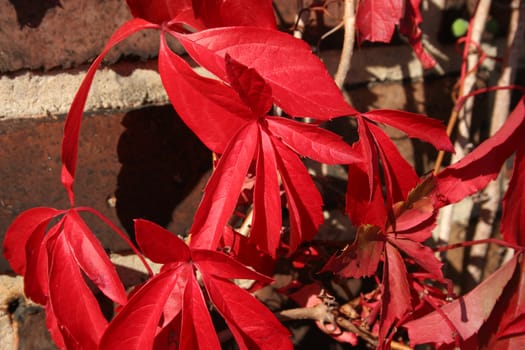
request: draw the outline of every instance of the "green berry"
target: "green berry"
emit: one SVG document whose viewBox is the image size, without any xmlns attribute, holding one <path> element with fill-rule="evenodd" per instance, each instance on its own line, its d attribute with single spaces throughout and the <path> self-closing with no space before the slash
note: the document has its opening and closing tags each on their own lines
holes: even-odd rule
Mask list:
<svg viewBox="0 0 525 350">
<path fill-rule="evenodd" d="M 451 30 L 454 36 L 458 38 L 464 36 L 467 32 L 469 24 L 470 23 L 466 20 L 462 18 L 457 18 L 453 23 L 451 27 Z"/>
</svg>

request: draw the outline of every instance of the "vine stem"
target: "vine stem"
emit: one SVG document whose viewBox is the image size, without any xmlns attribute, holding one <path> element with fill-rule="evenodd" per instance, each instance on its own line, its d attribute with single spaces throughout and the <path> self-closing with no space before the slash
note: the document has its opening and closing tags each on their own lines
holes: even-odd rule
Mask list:
<svg viewBox="0 0 525 350">
<path fill-rule="evenodd" d="M 480 244 L 497 244 L 509 248 L 513 249 L 519 252 L 525 251 L 525 247 L 513 244 L 499 239 L 493 238 L 484 239 L 473 241 L 458 242 L 458 243 L 432 248 L 436 252 L 442 252 L 453 249 L 459 248 L 463 248 Z"/>
<path fill-rule="evenodd" d="M 344 25 L 344 34 L 343 45 L 337 70 L 334 79 L 337 86 L 341 89 L 343 89 L 344 83 L 350 69 L 354 46 L 355 38 L 355 0 L 344 0 L 344 15 L 343 19 Z"/>
<path fill-rule="evenodd" d="M 458 97 L 455 102 L 456 106 L 459 102 L 463 103 L 462 99 L 465 95 L 469 94 L 476 80 L 476 68 L 479 63 L 478 52 L 471 52 L 472 45 L 477 51 L 489 12 L 491 0 L 478 0 L 475 11 L 469 25 L 462 56 L 463 62 L 461 68 Z M 468 145 L 470 137 L 469 127 L 471 122 L 471 113 L 474 99 L 470 98 L 465 102 L 461 111 L 455 108 L 451 111 L 450 118 L 447 127 L 447 135 L 451 135 L 458 121 L 459 123 L 457 132 L 458 136 L 454 144 L 455 154 L 452 155 L 451 163 L 455 163 L 465 156 L 468 151 Z M 450 240 L 454 209 L 454 204 L 441 209 L 439 223 L 435 233 L 436 238 L 441 242 L 449 242 Z M 434 175 L 439 172 L 445 152 L 439 151 L 434 168 Z"/>
<path fill-rule="evenodd" d="M 520 0 L 513 0 L 511 4 L 512 10 L 509 23 L 509 27 L 500 75 L 497 82 L 497 87 L 504 87 L 513 83 L 515 79 L 520 49 L 522 42 L 524 28 L 525 6 L 522 6 L 520 11 Z M 489 182 L 483 191 L 485 200 L 481 203 L 481 211 L 482 215 L 476 225 L 473 237 L 473 240 L 485 239 L 491 237 L 503 191 L 503 182 L 502 176 L 498 176 L 497 180 Z M 511 94 L 510 90 L 504 89 L 496 91 L 494 98 L 494 104 L 490 124 L 489 136 L 493 136 L 500 128 L 504 123 L 509 113 L 510 108 Z M 471 248 L 470 253 L 470 259 L 466 269 L 472 278 L 467 280 L 473 283 L 478 283 L 482 280 L 485 270 L 486 258 L 488 249 L 488 245 L 479 245 Z M 467 288 L 473 287 L 473 285 L 468 285 Z"/>
<path fill-rule="evenodd" d="M 479 61 L 477 54 L 471 52 L 471 46 L 477 46 L 480 41 L 489 12 L 491 0 L 479 0 L 475 13 L 469 25 L 462 56 L 463 60 L 459 85 L 459 90 L 456 103 L 469 93 L 475 82 L 475 74 Z M 461 103 L 466 105 L 463 110 L 468 112 L 461 113 L 456 107 L 452 110 L 446 130 L 448 136 L 451 135 L 459 118 L 461 123 L 458 127 L 458 140 L 455 144 L 456 155 L 453 158 L 452 162 L 459 160 L 463 157 L 465 147 L 461 144 L 468 141 L 469 135 L 469 128 L 471 117 L 470 113 L 472 106 Z M 434 168 L 434 174 L 438 173 L 444 157 L 444 151 L 439 151 Z M 461 154 L 457 151 L 463 151 Z"/>
</svg>

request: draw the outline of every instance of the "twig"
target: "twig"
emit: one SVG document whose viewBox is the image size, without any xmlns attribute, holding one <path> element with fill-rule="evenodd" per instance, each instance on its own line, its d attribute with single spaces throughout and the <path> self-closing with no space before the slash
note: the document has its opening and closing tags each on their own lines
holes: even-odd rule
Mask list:
<svg viewBox="0 0 525 350">
<path fill-rule="evenodd" d="M 237 230 L 236 231 L 246 237 L 248 237 L 250 232 L 253 218 L 253 205 L 248 212 L 241 225 L 239 229 Z"/>
<path fill-rule="evenodd" d="M 370 332 L 362 328 L 357 326 L 350 321 L 342 317 L 338 317 L 336 320 L 337 324 L 342 328 L 354 333 L 371 345 L 376 346 L 378 345 L 378 341 L 376 336 L 375 336 Z M 412 348 L 404 344 L 395 341 L 391 341 L 390 348 L 394 350 L 412 350 Z"/>
<path fill-rule="evenodd" d="M 491 0 L 479 0 L 474 16 L 471 21 L 468 32 L 463 53 L 463 62 L 459 84 L 459 90 L 457 104 L 463 96 L 469 94 L 473 87 L 476 79 L 475 69 L 473 68 L 478 66 L 479 58 L 477 54 L 471 54 L 471 45 L 477 46 L 480 41 L 485 25 L 490 7 Z M 458 119 L 457 139 L 454 145 L 455 152 L 452 156 L 451 163 L 455 163 L 464 157 L 469 152 L 470 127 L 472 116 L 473 99 L 469 98 L 459 113 L 455 107 L 452 111 L 447 128 L 447 133 L 450 137 Z M 454 206 L 448 206 L 440 213 L 439 224 L 436 233 L 438 241 L 443 242 L 449 242 L 451 231 Z M 441 150 L 438 155 L 434 169 L 435 174 L 439 171 L 443 158 L 444 154 Z"/>
<path fill-rule="evenodd" d="M 500 76 L 497 83 L 499 87 L 507 86 L 513 83 L 515 78 L 520 49 L 522 42 L 524 28 L 525 6 L 520 7 L 520 0 L 514 0 L 511 6 L 512 10 L 509 24 L 509 28 Z M 483 191 L 485 200 L 481 205 L 481 216 L 477 223 L 473 237 L 474 240 L 480 240 L 489 238 L 492 234 L 494 228 L 494 224 L 502 195 L 502 179 L 499 175 L 496 181 L 491 181 Z M 504 123 L 509 112 L 510 108 L 511 92 L 508 90 L 496 90 L 494 104 L 491 118 L 490 133 L 492 137 Z M 475 284 L 479 283 L 483 277 L 484 266 L 488 249 L 488 245 L 475 245 L 470 251 L 469 263 L 466 268 L 472 279 L 467 279 Z M 467 290 L 471 288 L 475 285 L 466 285 Z"/>
<path fill-rule="evenodd" d="M 293 35 L 295 38 L 302 39 L 306 24 L 310 16 L 310 12 L 309 9 L 305 9 L 304 6 L 303 0 L 297 0 L 296 3 L 298 14 L 296 15 L 295 22 L 293 30 Z"/>
<path fill-rule="evenodd" d="M 299 320 L 312 320 L 322 322 L 324 321 L 332 315 L 329 308 L 326 304 L 322 302 L 312 307 L 306 307 L 296 308 L 279 311 L 276 315 L 278 319 L 282 321 Z"/>
<path fill-rule="evenodd" d="M 479 0 L 476 11 L 470 25 L 463 53 L 463 59 L 467 61 L 465 67 L 465 61 L 463 65 L 459 84 L 458 101 L 465 95 L 471 91 L 476 79 L 475 70 L 472 68 L 478 66 L 478 55 L 471 52 L 471 45 L 476 45 L 481 41 L 481 37 L 484 29 L 490 7 L 491 0 Z M 463 157 L 465 149 L 464 144 L 469 140 L 469 128 L 471 121 L 472 98 L 465 105 L 460 114 L 455 107 L 451 113 L 447 127 L 447 135 L 451 135 L 459 118 L 458 133 L 458 139 L 455 144 L 456 153 L 451 162 L 453 163 Z M 439 171 L 445 153 L 441 150 L 438 155 L 434 169 L 434 174 Z M 464 151 L 459 154 L 458 151 Z"/>
<path fill-rule="evenodd" d="M 346 78 L 350 68 L 355 39 L 355 0 L 344 0 L 344 34 L 343 45 L 338 68 L 334 79 L 338 87 L 342 89 Z"/>
<path fill-rule="evenodd" d="M 340 327 L 357 335 L 370 344 L 374 346 L 378 346 L 378 342 L 377 337 L 373 336 L 374 335 L 369 332 L 359 327 L 350 321 L 342 317 L 338 317 L 336 320 L 337 323 Z"/>
</svg>

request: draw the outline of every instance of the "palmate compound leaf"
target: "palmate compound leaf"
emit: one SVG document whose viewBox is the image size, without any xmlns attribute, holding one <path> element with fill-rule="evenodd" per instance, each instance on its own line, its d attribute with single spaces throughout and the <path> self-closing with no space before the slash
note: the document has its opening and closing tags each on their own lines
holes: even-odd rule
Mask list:
<svg viewBox="0 0 525 350">
<path fill-rule="evenodd" d="M 101 341 L 101 349 L 110 349 L 121 348 L 123 344 L 130 349 L 152 348 L 153 344 L 160 349 L 174 347 L 185 349 L 220 349 L 220 345 L 195 273 L 195 269 L 199 270 L 211 302 L 224 318 L 241 349 L 273 349 L 276 344 L 281 344 L 283 349 L 292 349 L 287 330 L 276 321 L 272 313 L 250 295 L 228 280 L 232 278 L 248 278 L 268 282 L 268 278 L 251 270 L 222 253 L 208 250 L 192 249 L 189 256 L 180 253 L 184 243 L 177 237 L 156 224 L 143 220 L 135 220 L 137 240 L 146 254 L 154 247 L 163 251 L 156 254 L 164 259 L 172 253 L 172 262 L 166 262 L 161 271 L 137 291 L 110 324 Z M 162 335 L 162 340 L 175 339 L 178 343 L 166 343 L 155 342 L 156 335 Z M 165 336 L 163 328 L 174 334 Z M 164 246 L 158 244 L 159 239 L 167 242 Z M 171 250 L 178 246 L 175 252 Z"/>
<path fill-rule="evenodd" d="M 460 335 L 461 339 L 466 340 L 475 335 L 483 324 L 490 316 L 504 289 L 514 273 L 519 259 L 519 255 L 515 255 L 514 257 L 465 296 L 462 296 L 452 302 L 441 307 L 442 313 L 435 311 L 420 318 L 408 322 L 403 325 L 408 331 L 410 342 L 413 346 L 418 344 L 433 343 L 437 345 L 454 343 L 456 334 Z M 443 317 L 443 313 L 453 325 L 454 329 L 449 326 L 447 321 Z"/>
<path fill-rule="evenodd" d="M 410 137 L 419 138 L 432 144 L 438 149 L 445 150 L 454 150 L 446 133 L 444 125 L 437 120 L 418 114 L 392 110 L 374 110 L 357 116 L 359 140 L 354 146 L 357 152 L 362 154 L 364 162 L 349 165 L 349 178 L 346 198 L 348 215 L 356 225 L 369 224 L 380 226 L 384 225 L 382 221 L 386 214 L 386 210 L 399 201 L 404 201 L 408 193 L 418 182 L 419 178 L 412 167 L 401 155 L 386 133 L 373 122 L 377 122 L 395 127 L 406 133 Z M 383 198 L 380 180 L 379 159 L 381 160 L 387 195 Z"/>
<path fill-rule="evenodd" d="M 98 342 L 106 323 L 91 290 L 87 285 L 82 272 L 108 297 L 120 304 L 126 303 L 127 299 L 124 288 L 111 262 L 98 241 L 80 217 L 76 209 L 64 210 L 57 210 L 50 208 L 35 208 L 24 213 L 15 220 L 6 235 L 7 257 L 11 259 L 18 272 L 24 274 L 24 290 L 26 295 L 34 301 L 46 306 L 47 314 L 47 323 L 53 337 L 57 344 L 65 344 L 70 348 L 78 348 L 80 344 L 86 348 L 94 348 Z M 50 221 L 61 215 L 60 219 L 50 226 Z M 11 257 L 10 253 L 14 249 L 21 249 Z M 86 333 L 91 326 L 93 328 L 92 335 Z M 79 298 L 81 303 L 74 299 Z"/>
<path fill-rule="evenodd" d="M 78 139 L 80 130 L 82 115 L 90 88 L 96 71 L 104 58 L 111 48 L 136 32 L 146 29 L 160 29 L 161 24 L 169 20 L 177 20 L 199 29 L 204 29 L 204 25 L 194 18 L 192 4 L 190 0 L 165 1 L 159 0 L 152 1 L 135 0 L 127 0 L 128 5 L 135 18 L 121 25 L 110 38 L 101 52 L 93 62 L 79 88 L 71 105 L 66 121 L 62 146 L 62 182 L 69 194 L 70 202 L 74 203 L 73 185 L 75 176 L 78 151 Z M 243 14 L 244 9 L 235 2 L 230 1 L 219 6 L 227 9 L 238 8 L 235 12 L 226 11 L 222 20 L 223 25 L 237 25 L 246 20 Z M 266 14 L 268 4 L 258 4 L 254 0 L 251 9 L 257 10 L 264 9 Z M 169 77 L 174 78 L 171 72 L 165 73 L 160 72 L 164 82 Z"/>
<path fill-rule="evenodd" d="M 358 278 L 376 274 L 380 261 L 384 260 L 382 275 L 381 317 L 379 331 L 379 348 L 383 349 L 387 346 L 395 325 L 403 320 L 413 308 L 410 290 L 410 279 L 406 265 L 410 263 L 426 271 L 439 280 L 443 279 L 440 261 L 436 259 L 433 251 L 421 243 L 429 238 L 435 221 L 435 213 L 432 203 L 431 193 L 434 187 L 431 178 L 422 182 L 408 194 L 407 200 L 396 204 L 390 212 L 396 217 L 392 219 L 385 216 L 381 227 L 370 225 L 361 225 L 358 229 L 356 240 L 341 252 L 331 257 L 327 264 L 323 267 L 323 271 L 331 271 L 344 277 L 353 277 Z M 408 259 L 402 257 L 401 252 L 405 253 Z M 393 224 L 399 220 L 399 225 Z"/>
<path fill-rule="evenodd" d="M 225 58 L 226 72 L 232 88 L 227 94 L 237 93 L 238 109 L 251 110 L 251 120 L 246 117 L 244 124 L 227 146 L 218 163 L 214 173 L 208 183 L 191 231 L 192 235 L 191 248 L 214 249 L 218 247 L 226 225 L 235 207 L 246 174 L 254 159 L 256 163 L 256 176 L 254 206 L 254 221 L 252 226 L 257 226 L 250 234 L 250 241 L 269 254 L 275 257 L 281 235 L 281 223 L 273 218 L 281 215 L 280 198 L 277 173 L 281 175 L 291 219 L 290 249 L 294 250 L 302 241 L 313 238 L 322 219 L 322 200 L 310 176 L 296 153 L 329 163 L 349 163 L 359 160 L 357 153 L 338 136 L 316 126 L 306 124 L 280 117 L 269 117 L 266 113 L 271 104 L 272 88 L 256 70 L 248 67 L 237 61 L 227 54 Z M 202 80 L 202 85 L 210 82 Z"/>
<path fill-rule="evenodd" d="M 357 113 L 345 100 L 321 61 L 311 53 L 310 47 L 304 42 L 284 33 L 271 29 L 252 27 L 225 27 L 206 30 L 192 34 L 169 33 L 178 38 L 192 58 L 205 68 L 223 80 L 228 81 L 224 58 L 228 54 L 236 61 L 250 68 L 254 68 L 263 79 L 270 85 L 273 95 L 273 101 L 290 115 L 313 118 L 323 120 L 346 115 L 353 115 Z"/>
<path fill-rule="evenodd" d="M 442 279 L 441 262 L 437 260 L 432 250 L 422 244 L 431 236 L 431 232 L 435 225 L 436 212 L 432 204 L 432 198 L 434 186 L 432 177 L 421 182 L 409 193 L 406 201 L 396 203 L 392 209 L 393 221 L 384 214 L 382 226 L 370 225 L 363 225 L 359 226 L 355 241 L 341 252 L 331 257 L 322 270 L 331 271 L 345 277 L 353 277 L 358 278 L 374 274 L 382 257 L 386 242 L 407 254 L 417 265 L 433 275 L 438 279 Z"/>
<path fill-rule="evenodd" d="M 122 284 L 117 275 L 115 270 L 103 248 L 88 227 L 80 217 L 75 209 L 66 210 L 58 210 L 51 208 L 35 208 L 22 213 L 7 230 L 4 245 L 7 259 L 12 265 L 15 272 L 22 274 L 25 278 L 25 291 L 28 296 L 38 303 L 45 304 L 48 291 L 48 253 L 46 246 L 48 241 L 57 235 L 64 235 L 76 259 L 68 261 L 79 265 L 86 274 L 104 294 L 119 304 L 124 304 L 127 298 Z M 52 227 L 48 228 L 51 221 L 61 215 L 64 216 L 56 223 Z"/>
</svg>

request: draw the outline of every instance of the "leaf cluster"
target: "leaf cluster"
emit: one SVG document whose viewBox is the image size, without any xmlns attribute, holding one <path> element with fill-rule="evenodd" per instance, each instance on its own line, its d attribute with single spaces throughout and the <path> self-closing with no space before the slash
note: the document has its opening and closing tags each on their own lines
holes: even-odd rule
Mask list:
<svg viewBox="0 0 525 350">
<path fill-rule="evenodd" d="M 70 199 L 70 209 L 36 208 L 24 212 L 9 226 L 4 243 L 5 255 L 15 272 L 25 277 L 25 295 L 46 307 L 47 325 L 58 347 L 72 349 L 218 349 L 222 346 L 209 311 L 220 313 L 239 349 L 292 349 L 289 332 L 271 311 L 246 290 L 233 283 L 234 279 L 254 279 L 256 288 L 273 282 L 260 272 L 269 272 L 278 259 L 289 259 L 297 271 L 318 267 L 316 272 L 327 273 L 335 280 L 373 278 L 377 287 L 342 305 L 321 290 L 319 281 L 298 278 L 278 291 L 312 312 L 287 312 L 289 318 L 310 318 L 339 341 L 356 344 L 358 336 L 380 349 L 430 343 L 443 350 L 457 345 L 466 348 L 516 349 L 525 342 L 524 280 L 525 212 L 523 205 L 525 145 L 520 139 L 525 132 L 525 99 L 521 99 L 500 131 L 461 161 L 421 180 L 379 124 L 389 125 L 444 151 L 455 151 L 441 123 L 429 117 L 404 111 L 378 110 L 359 112 L 348 104 L 323 65 L 304 42 L 277 30 L 271 1 L 179 0 L 126 0 L 134 17 L 115 32 L 89 69 L 73 101 L 65 125 L 62 146 L 62 182 Z M 157 30 L 160 42 L 158 70 L 171 103 L 186 124 L 217 157 L 214 172 L 208 182 L 186 242 L 156 224 L 140 219 L 135 220 L 136 247 L 129 242 L 136 253 L 162 265 L 162 270 L 128 293 L 104 250 L 79 213 L 93 213 L 125 238 L 124 234 L 94 209 L 75 206 L 74 182 L 77 164 L 79 134 L 85 102 L 96 71 L 110 48 L 140 30 Z M 496 177 L 503 162 L 515 153 L 515 169 L 504 200 L 502 223 L 503 243 L 515 249 L 515 256 L 469 294 L 455 298 L 442 271 L 442 264 L 429 244 L 439 209 L 475 193 Z M 314 241 L 323 216 L 321 195 L 304 164 L 303 157 L 327 164 L 341 164 L 348 169 L 345 212 L 358 229 L 355 239 L 336 251 Z M 356 23 L 360 40 L 389 41 L 397 24 L 426 68 L 436 64 L 421 46 L 419 1 L 366 1 L 359 5 Z M 359 139 L 350 146 L 340 136 L 321 127 L 321 123 L 335 118 L 351 118 L 356 122 Z M 231 223 L 242 190 L 250 189 L 247 231 Z M 167 37 L 177 39 L 191 58 L 213 76 L 202 76 L 168 47 Z M 118 305 L 115 317 L 107 321 L 94 294 L 95 288 Z"/>
</svg>

